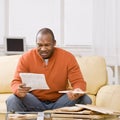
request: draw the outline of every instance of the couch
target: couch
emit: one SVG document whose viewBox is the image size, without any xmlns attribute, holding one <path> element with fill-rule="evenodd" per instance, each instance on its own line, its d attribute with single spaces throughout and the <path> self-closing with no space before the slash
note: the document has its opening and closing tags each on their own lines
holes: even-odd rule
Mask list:
<svg viewBox="0 0 120 120">
<path fill-rule="evenodd" d="M 76 58 L 83 74 L 83 76 L 87 83 L 87 92 L 89 96 L 90 96 L 92 100 L 92 104 L 99 105 L 97 106 L 102 106 L 110 108 L 117 110 L 120 110 L 120 106 L 119 102 L 120 96 L 120 85 L 107 85 L 108 78 L 107 75 L 106 64 L 104 58 L 99 56 L 86 56 L 82 57 L 76 56 Z M 0 112 L 6 112 L 6 106 L 5 101 L 8 97 L 8 96 L 12 94 L 10 87 L 10 83 L 13 78 L 14 72 L 20 55 L 13 55 L 9 56 L 0 56 Z"/>
</svg>

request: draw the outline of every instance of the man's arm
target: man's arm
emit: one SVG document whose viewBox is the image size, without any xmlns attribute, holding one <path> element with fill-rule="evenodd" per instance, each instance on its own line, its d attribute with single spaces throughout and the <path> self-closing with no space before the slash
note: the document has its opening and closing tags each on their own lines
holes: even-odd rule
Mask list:
<svg viewBox="0 0 120 120">
<path fill-rule="evenodd" d="M 84 91 L 86 90 L 86 83 L 83 77 L 82 73 L 78 64 L 74 56 L 72 56 L 69 61 L 68 68 L 68 78 L 70 82 L 73 89 L 79 88 Z"/>
<path fill-rule="evenodd" d="M 74 56 L 73 57 L 72 56 L 68 65 L 68 77 L 71 85 L 74 91 L 85 91 L 86 89 L 86 82 L 84 80 L 82 73 L 78 64 Z M 67 93 L 67 94 L 69 98 L 69 99 L 73 100 L 78 98 L 84 95 L 85 94 L 79 94 L 71 92 Z"/>
<path fill-rule="evenodd" d="M 14 94 L 18 96 L 19 97 L 24 97 L 26 94 L 30 89 L 30 88 L 24 86 L 26 85 L 22 83 L 19 73 L 23 72 L 27 72 L 27 66 L 23 57 L 24 56 L 21 56 L 18 62 L 14 76 L 14 77 L 11 83 L 11 88 Z"/>
</svg>

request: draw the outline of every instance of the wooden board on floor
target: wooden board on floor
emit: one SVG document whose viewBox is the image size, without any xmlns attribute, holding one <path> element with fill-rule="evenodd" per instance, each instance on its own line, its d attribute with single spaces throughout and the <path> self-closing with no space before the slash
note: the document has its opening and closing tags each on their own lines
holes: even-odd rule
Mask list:
<svg viewBox="0 0 120 120">
<path fill-rule="evenodd" d="M 65 118 L 67 118 L 72 119 L 70 118 L 79 119 L 77 118 L 82 119 L 94 119 L 98 120 L 101 119 L 106 118 L 110 117 L 109 118 L 114 116 L 106 115 L 83 115 L 69 114 L 51 114 L 51 118 L 62 118 L 60 119 Z"/>
<path fill-rule="evenodd" d="M 114 111 L 114 110 L 103 107 L 92 105 L 86 105 L 80 104 L 76 104 L 76 106 L 80 107 L 81 109 L 81 107 L 85 109 L 86 109 L 97 112 L 104 114 L 114 115 L 118 114 L 116 115 L 120 115 L 120 111 Z"/>
<path fill-rule="evenodd" d="M 79 104 L 76 106 L 78 107 L 65 107 L 52 110 L 49 111 L 49 110 L 44 113 L 46 114 L 50 114 L 50 115 L 52 119 L 53 120 L 95 120 L 104 119 L 109 120 L 111 118 L 118 118 L 116 117 L 120 115 L 120 112 L 115 113 L 115 111 L 101 107 L 96 106 L 92 105 L 83 105 Z M 80 107 L 80 111 L 79 108 L 76 108 L 79 107 Z"/>
</svg>

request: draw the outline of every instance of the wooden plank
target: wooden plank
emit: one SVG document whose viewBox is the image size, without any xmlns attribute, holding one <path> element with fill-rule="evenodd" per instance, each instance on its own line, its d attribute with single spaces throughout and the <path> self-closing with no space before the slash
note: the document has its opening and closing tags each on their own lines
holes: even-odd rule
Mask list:
<svg viewBox="0 0 120 120">
<path fill-rule="evenodd" d="M 81 115 L 67 114 L 51 114 L 51 117 L 54 118 L 78 118 L 83 119 L 81 118 L 88 119 L 101 119 L 109 116 L 110 115 L 104 116 L 106 115 Z"/>
<path fill-rule="evenodd" d="M 52 118 L 52 120 L 91 120 L 89 119 L 81 119 L 77 118 L 79 119 L 73 118 Z"/>
<path fill-rule="evenodd" d="M 70 106 L 68 107 L 63 107 L 56 109 L 53 110 L 56 111 L 60 111 L 63 112 L 61 111 L 71 112 L 75 112 L 83 110 L 85 108 L 74 106 Z"/>
<path fill-rule="evenodd" d="M 114 115 L 115 113 L 116 112 L 110 109 L 104 108 L 106 107 L 102 107 L 91 105 L 85 105 L 81 104 L 77 104 L 75 105 L 81 108 L 82 107 L 86 109 L 90 110 L 104 114 L 107 114 Z"/>
<path fill-rule="evenodd" d="M 61 118 L 61 120 L 66 119 L 64 118 L 68 119 L 67 118 L 70 120 L 71 119 L 83 119 L 96 120 L 103 119 L 108 118 L 106 119 L 113 118 L 117 118 L 117 116 L 111 115 L 102 115 L 104 114 L 98 115 L 77 115 L 71 114 L 73 115 L 69 114 L 51 114 L 51 118 L 53 119 L 54 118 L 54 120 L 55 120 L 55 118 L 58 119 L 56 118 Z"/>
<path fill-rule="evenodd" d="M 85 115 L 96 114 L 96 112 L 93 112 L 89 110 L 85 110 L 77 112 L 73 112 L 61 111 L 55 111 L 51 113 L 64 114 L 80 114 Z"/>
<path fill-rule="evenodd" d="M 8 120 L 20 120 L 33 119 L 37 119 L 37 114 L 8 114 Z"/>
</svg>

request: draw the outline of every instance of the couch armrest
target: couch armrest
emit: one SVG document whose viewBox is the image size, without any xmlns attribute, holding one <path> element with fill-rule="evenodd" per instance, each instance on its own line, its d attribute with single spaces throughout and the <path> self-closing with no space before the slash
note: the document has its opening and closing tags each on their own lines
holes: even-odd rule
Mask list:
<svg viewBox="0 0 120 120">
<path fill-rule="evenodd" d="M 109 108 L 115 110 L 120 111 L 120 101 L 119 103 L 120 99 L 120 85 L 107 85 L 105 86 L 100 88 L 100 89 L 97 94 L 96 99 L 96 104 L 97 106 L 101 106 Z"/>
</svg>

